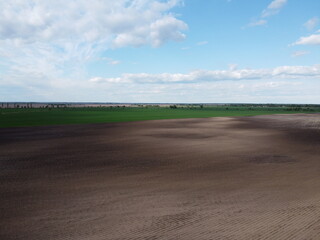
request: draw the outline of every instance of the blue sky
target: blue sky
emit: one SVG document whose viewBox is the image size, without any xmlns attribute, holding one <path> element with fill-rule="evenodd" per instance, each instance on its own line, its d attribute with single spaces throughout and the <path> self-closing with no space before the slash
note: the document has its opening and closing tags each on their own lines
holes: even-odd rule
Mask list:
<svg viewBox="0 0 320 240">
<path fill-rule="evenodd" d="M 183 0 L 141 0 L 129 1 L 125 0 L 111 1 L 87 0 L 53 1 L 20 0 L 0 1 L 0 101 L 87 101 L 110 102 L 187 102 L 228 103 L 232 102 L 273 103 L 320 103 L 320 1 L 316 0 Z"/>
</svg>

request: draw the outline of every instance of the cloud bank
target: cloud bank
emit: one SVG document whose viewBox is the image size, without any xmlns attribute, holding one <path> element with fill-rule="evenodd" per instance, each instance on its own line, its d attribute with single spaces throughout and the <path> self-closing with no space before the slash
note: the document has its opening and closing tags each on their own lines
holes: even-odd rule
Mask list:
<svg viewBox="0 0 320 240">
<path fill-rule="evenodd" d="M 282 66 L 271 69 L 242 69 L 238 70 L 235 68 L 231 68 L 228 70 L 217 70 L 213 71 L 205 70 L 201 70 L 193 71 L 187 74 L 175 73 L 150 74 L 146 73 L 130 74 L 131 73 L 124 74 L 116 78 L 104 78 L 98 77 L 92 78 L 88 81 L 95 83 L 138 83 L 142 84 L 155 83 L 195 83 L 206 82 L 225 81 L 248 80 L 271 79 L 290 79 L 313 78 L 320 78 L 320 65 L 315 65 L 313 66 Z"/>
</svg>

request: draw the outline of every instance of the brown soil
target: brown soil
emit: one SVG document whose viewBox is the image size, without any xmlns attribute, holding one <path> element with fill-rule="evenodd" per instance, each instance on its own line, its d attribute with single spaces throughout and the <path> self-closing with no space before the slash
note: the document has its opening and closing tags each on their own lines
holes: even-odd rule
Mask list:
<svg viewBox="0 0 320 240">
<path fill-rule="evenodd" d="M 320 115 L 301 115 L 270 116 L 149 121 L 129 123 L 35 127 L 0 129 L 0 239 L 8 240 L 49 239 L 90 239 L 94 240 L 117 239 L 121 240 L 138 239 L 197 239 L 320 239 Z"/>
</svg>

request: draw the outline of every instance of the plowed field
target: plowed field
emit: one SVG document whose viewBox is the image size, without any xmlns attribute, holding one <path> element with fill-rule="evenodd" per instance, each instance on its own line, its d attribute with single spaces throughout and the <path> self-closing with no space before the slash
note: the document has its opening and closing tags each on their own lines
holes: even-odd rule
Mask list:
<svg viewBox="0 0 320 240">
<path fill-rule="evenodd" d="M 0 239 L 12 240 L 47 239 L 90 239 L 94 240 L 111 239 L 127 240 L 140 239 L 194 239 L 198 240 L 205 239 L 320 239 L 320 114 L 298 114 L 250 117 L 162 120 L 120 123 L 8 128 L 0 129 Z"/>
</svg>

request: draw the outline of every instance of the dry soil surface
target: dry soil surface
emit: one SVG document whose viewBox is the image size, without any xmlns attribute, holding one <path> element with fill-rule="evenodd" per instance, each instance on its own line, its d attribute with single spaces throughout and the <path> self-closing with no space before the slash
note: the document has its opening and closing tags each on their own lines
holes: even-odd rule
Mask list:
<svg viewBox="0 0 320 240">
<path fill-rule="evenodd" d="M 161 239 L 165 240 L 192 239 L 198 240 L 205 239 L 320 239 L 320 115 L 279 115 L 252 117 L 167 120 L 124 123 L 15 128 L 0 129 L 0 239 L 8 240 L 51 239 L 97 240 L 112 239 Z"/>
</svg>

